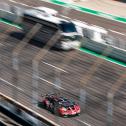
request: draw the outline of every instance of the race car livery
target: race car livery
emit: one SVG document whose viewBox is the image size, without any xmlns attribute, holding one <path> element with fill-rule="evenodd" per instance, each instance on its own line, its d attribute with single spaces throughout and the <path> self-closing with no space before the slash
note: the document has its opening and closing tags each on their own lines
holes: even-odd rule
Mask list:
<svg viewBox="0 0 126 126">
<path fill-rule="evenodd" d="M 39 106 L 40 105 L 46 109 L 54 113 L 55 114 L 56 114 L 60 116 L 68 116 L 75 115 L 79 115 L 81 110 L 80 111 L 80 107 L 79 104 L 78 104 L 71 100 L 67 98 L 63 97 L 57 96 L 57 94 L 48 94 L 39 102 Z"/>
</svg>

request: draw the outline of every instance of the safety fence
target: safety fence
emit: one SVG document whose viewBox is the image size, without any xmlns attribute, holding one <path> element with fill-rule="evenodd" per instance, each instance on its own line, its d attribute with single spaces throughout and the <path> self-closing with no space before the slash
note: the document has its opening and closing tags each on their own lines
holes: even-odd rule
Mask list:
<svg viewBox="0 0 126 126">
<path fill-rule="evenodd" d="M 5 26 L 1 27 L 2 32 L 0 32 L 0 71 L 0 89 L 1 95 L 5 95 L 10 97 L 12 102 L 14 100 L 15 104 L 22 108 L 24 110 L 30 112 L 35 112 L 35 116 L 43 118 L 49 122 L 55 122 L 59 125 L 66 126 L 81 126 L 85 125 L 90 126 L 114 126 L 116 125 L 121 126 L 125 126 L 126 120 L 125 121 L 126 109 L 126 103 L 125 99 L 126 95 L 125 88 L 126 90 L 126 68 L 110 62 L 104 60 L 104 59 L 92 56 L 88 54 L 80 52 L 79 50 L 75 50 L 68 52 L 58 51 L 50 48 L 55 44 L 55 40 L 59 39 L 59 30 L 54 34 L 42 48 L 39 48 L 32 45 L 36 44 L 36 41 L 32 41 L 32 38 L 39 29 L 44 26 L 37 24 L 24 36 L 22 35 L 23 33 L 9 26 Z M 74 118 L 65 118 L 54 115 L 36 105 L 41 98 L 41 94 L 46 94 L 50 92 L 58 93 L 63 96 L 73 99 L 80 104 L 81 110 L 81 115 Z M 111 47 L 106 45 L 102 46 L 92 41 L 94 43 L 98 45 L 98 49 L 96 51 L 102 50 L 101 55 L 109 56 L 114 49 Z M 97 48 L 93 45 L 87 44 L 86 43 L 89 40 L 85 40 L 82 46 L 86 44 L 87 48 Z M 9 99 L 8 97 L 5 99 Z"/>
</svg>

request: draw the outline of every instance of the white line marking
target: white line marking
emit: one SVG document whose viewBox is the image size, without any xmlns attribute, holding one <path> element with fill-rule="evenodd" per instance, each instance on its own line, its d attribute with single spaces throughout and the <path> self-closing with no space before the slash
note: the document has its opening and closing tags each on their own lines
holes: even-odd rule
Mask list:
<svg viewBox="0 0 126 126">
<path fill-rule="evenodd" d="M 0 43 L 0 46 L 4 46 L 4 44 L 2 43 Z"/>
<path fill-rule="evenodd" d="M 17 2 L 13 0 L 9 0 L 10 2 L 19 4 L 25 6 L 34 8 L 34 7 L 26 4 Z"/>
<path fill-rule="evenodd" d="M 10 85 L 18 89 L 19 90 L 24 92 L 24 90 L 19 87 L 18 87 L 7 81 L 0 77 L 0 80 L 8 84 L 9 85 Z"/>
<path fill-rule="evenodd" d="M 15 2 L 14 0 L 9 0 L 8 1 L 16 3 Z"/>
<path fill-rule="evenodd" d="M 52 67 L 62 71 L 68 73 L 68 72 L 60 68 L 55 66 L 43 61 L 43 63 Z"/>
<path fill-rule="evenodd" d="M 63 90 L 67 90 L 66 89 L 59 86 L 47 80 L 40 77 L 38 77 L 39 79 L 44 81 L 50 84 L 51 85 L 52 85 L 59 88 Z"/>
<path fill-rule="evenodd" d="M 83 121 L 79 119 L 75 119 L 78 121 L 88 126 L 92 126 L 90 124 Z"/>
<path fill-rule="evenodd" d="M 64 18 L 71 19 L 71 18 L 63 15 L 59 15 Z"/>
<path fill-rule="evenodd" d="M 126 36 L 126 34 L 119 32 L 109 29 L 108 28 L 109 31 L 122 35 Z"/>
</svg>

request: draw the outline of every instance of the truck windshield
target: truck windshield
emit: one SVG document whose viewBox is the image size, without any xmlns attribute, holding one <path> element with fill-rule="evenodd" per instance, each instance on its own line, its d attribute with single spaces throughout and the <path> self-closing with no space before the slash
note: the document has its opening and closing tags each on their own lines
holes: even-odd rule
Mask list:
<svg viewBox="0 0 126 126">
<path fill-rule="evenodd" d="M 70 22 L 62 22 L 59 26 L 59 27 L 61 30 L 62 31 L 67 33 L 72 32 L 77 32 L 74 24 Z"/>
<path fill-rule="evenodd" d="M 63 41 L 70 41 L 68 40 L 75 41 L 80 41 L 81 37 L 82 36 L 77 35 L 73 35 L 71 36 L 64 36 L 62 37 Z"/>
</svg>

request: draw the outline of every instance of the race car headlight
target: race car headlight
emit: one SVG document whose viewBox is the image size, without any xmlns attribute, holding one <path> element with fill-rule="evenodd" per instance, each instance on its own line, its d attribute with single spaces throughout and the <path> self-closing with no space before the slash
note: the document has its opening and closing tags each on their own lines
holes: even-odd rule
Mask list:
<svg viewBox="0 0 126 126">
<path fill-rule="evenodd" d="M 66 111 L 68 110 L 64 107 L 62 107 L 62 111 Z"/>
</svg>

